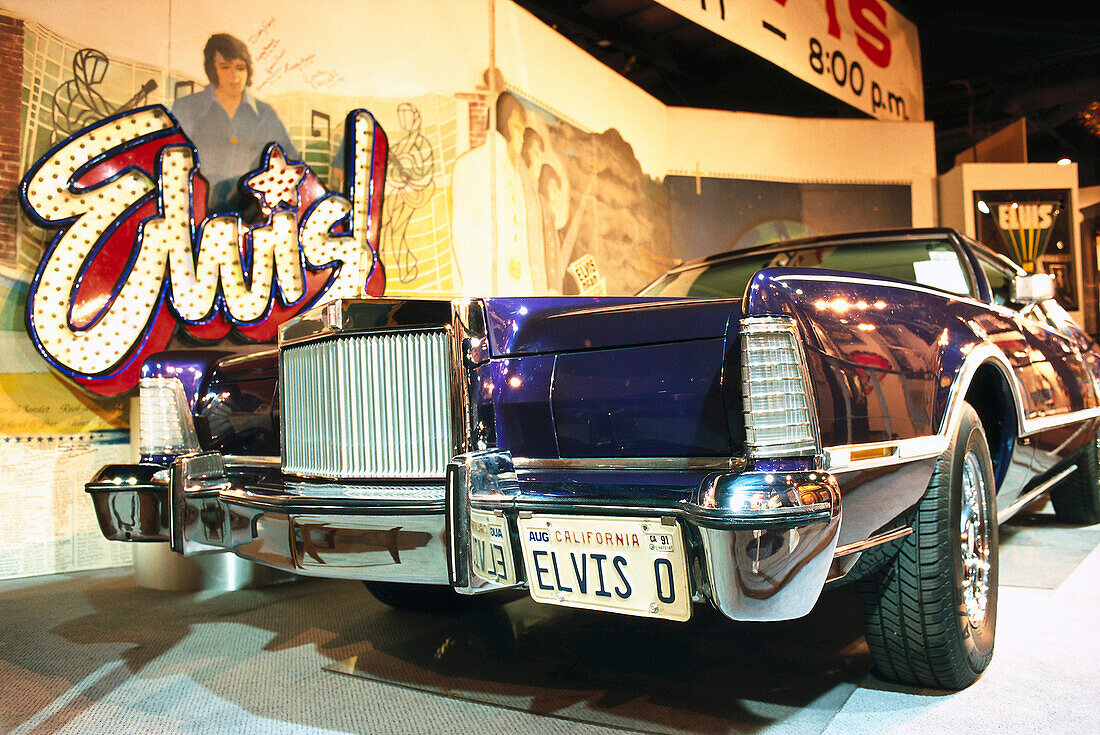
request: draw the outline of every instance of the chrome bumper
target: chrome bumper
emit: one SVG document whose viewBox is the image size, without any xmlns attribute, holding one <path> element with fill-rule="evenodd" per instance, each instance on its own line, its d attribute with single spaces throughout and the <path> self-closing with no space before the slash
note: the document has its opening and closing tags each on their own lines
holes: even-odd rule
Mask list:
<svg viewBox="0 0 1100 735">
<path fill-rule="evenodd" d="M 88 484 L 104 536 L 117 540 L 169 541 L 173 550 L 187 555 L 229 550 L 244 558 L 305 575 L 416 583 L 448 584 L 466 595 L 526 586 L 517 522 L 520 513 L 657 517 L 682 525 L 694 598 L 709 601 L 728 617 L 739 620 L 782 620 L 806 615 L 818 599 L 834 557 L 841 517 L 840 497 L 835 479 L 825 472 L 734 472 L 708 476 L 688 499 L 657 504 L 625 504 L 620 501 L 579 501 L 524 490 L 507 452 L 487 451 L 458 456 L 449 463 L 445 482 L 371 484 L 300 481 L 282 476 L 277 467 L 228 467 L 220 453 L 180 456 L 167 471 L 155 465 L 109 465 Z M 510 585 L 486 579 L 474 572 L 470 526 L 472 510 L 504 518 L 516 567 Z"/>
</svg>

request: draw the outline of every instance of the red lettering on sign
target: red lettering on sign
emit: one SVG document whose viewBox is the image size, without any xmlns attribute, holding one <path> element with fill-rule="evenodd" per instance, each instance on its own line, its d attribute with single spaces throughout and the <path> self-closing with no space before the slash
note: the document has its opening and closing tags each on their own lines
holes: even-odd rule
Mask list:
<svg viewBox="0 0 1100 735">
<path fill-rule="evenodd" d="M 892 52 L 890 40 L 886 33 L 887 10 L 877 0 L 849 0 L 849 10 L 857 28 L 857 44 L 870 61 L 881 68 L 886 68 L 889 64 Z"/>
<path fill-rule="evenodd" d="M 825 0 L 825 5 L 829 23 L 827 33 L 837 39 L 841 39 L 840 27 L 838 19 L 835 0 Z"/>
</svg>

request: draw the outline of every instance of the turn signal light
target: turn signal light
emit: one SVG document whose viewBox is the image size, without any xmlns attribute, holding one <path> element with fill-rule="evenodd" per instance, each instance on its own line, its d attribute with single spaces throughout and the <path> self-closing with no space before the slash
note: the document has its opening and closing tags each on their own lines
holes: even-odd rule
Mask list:
<svg viewBox="0 0 1100 735">
<path fill-rule="evenodd" d="M 153 378 L 142 378 L 139 383 L 139 417 L 140 449 L 142 456 L 157 456 L 183 454 L 199 451 L 200 447 L 194 427 L 189 405 L 182 383 L 176 378 L 157 377 Z"/>
<path fill-rule="evenodd" d="M 818 452 L 820 442 L 804 354 L 796 325 L 791 317 L 747 317 L 741 321 L 742 383 L 747 450 L 751 457 L 783 457 L 812 455 Z"/>
</svg>

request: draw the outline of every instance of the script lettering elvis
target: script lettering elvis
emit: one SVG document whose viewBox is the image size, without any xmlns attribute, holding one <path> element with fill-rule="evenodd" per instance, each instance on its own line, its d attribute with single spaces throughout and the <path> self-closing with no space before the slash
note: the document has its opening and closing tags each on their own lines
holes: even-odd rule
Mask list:
<svg viewBox="0 0 1100 735">
<path fill-rule="evenodd" d="M 347 197 L 327 191 L 303 163 L 287 161 L 278 144 L 268 146 L 261 168 L 242 181 L 260 202 L 262 221 L 248 225 L 237 215 L 205 216 L 205 186 L 196 150 L 166 109 L 159 105 L 122 113 L 82 130 L 47 153 L 24 177 L 21 192 L 24 208 L 40 226 L 59 230 L 38 268 L 28 296 L 27 328 L 38 350 L 52 366 L 95 393 L 118 394 L 136 385 L 143 357 L 166 346 L 177 327 L 200 340 L 220 339 L 233 330 L 249 340 L 272 339 L 280 323 L 325 298 L 382 294 L 386 280 L 377 253 L 387 148 L 386 136 L 371 114 L 359 109 L 348 115 L 347 132 L 351 154 Z"/>
</svg>

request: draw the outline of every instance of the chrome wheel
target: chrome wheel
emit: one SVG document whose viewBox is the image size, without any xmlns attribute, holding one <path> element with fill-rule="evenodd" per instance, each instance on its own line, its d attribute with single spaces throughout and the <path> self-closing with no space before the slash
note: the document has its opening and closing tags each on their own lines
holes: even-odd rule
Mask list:
<svg viewBox="0 0 1100 735">
<path fill-rule="evenodd" d="M 970 625 L 978 628 L 984 620 L 989 597 L 990 553 L 990 521 L 985 477 L 981 471 L 978 457 L 969 451 L 965 457 L 962 478 L 962 495 L 960 525 L 962 572 L 962 595 Z"/>
</svg>

